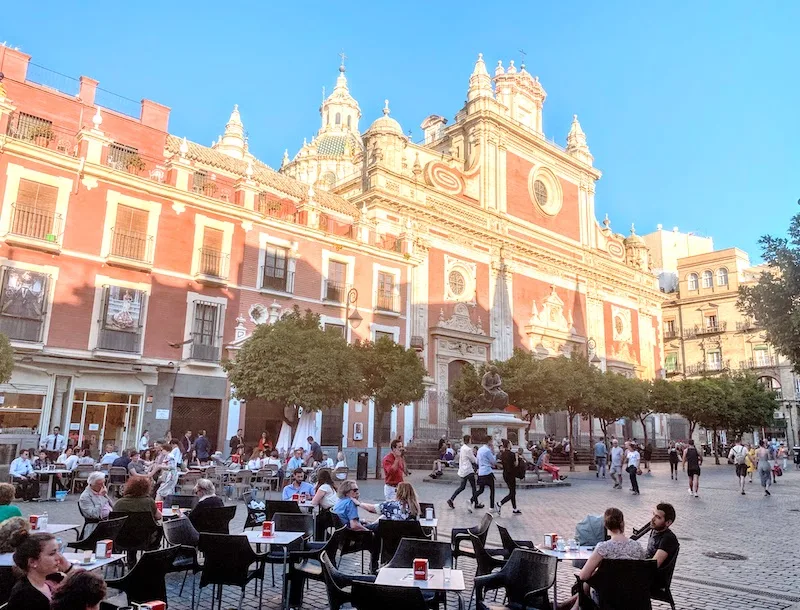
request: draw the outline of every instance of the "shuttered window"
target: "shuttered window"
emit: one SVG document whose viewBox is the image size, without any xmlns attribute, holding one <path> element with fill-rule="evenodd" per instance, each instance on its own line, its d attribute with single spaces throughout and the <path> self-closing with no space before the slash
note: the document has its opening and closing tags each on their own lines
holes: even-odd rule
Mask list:
<svg viewBox="0 0 800 610">
<path fill-rule="evenodd" d="M 58 193 L 58 188 L 53 186 L 43 184 L 33 181 L 25 179 L 20 179 L 17 200 L 17 205 L 24 205 L 34 209 L 52 214 L 55 212 Z"/>
</svg>

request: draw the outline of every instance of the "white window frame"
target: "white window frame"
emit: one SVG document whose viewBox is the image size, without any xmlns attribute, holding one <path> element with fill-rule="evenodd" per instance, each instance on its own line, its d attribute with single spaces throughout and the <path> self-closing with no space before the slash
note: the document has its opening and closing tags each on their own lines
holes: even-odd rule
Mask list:
<svg viewBox="0 0 800 610">
<path fill-rule="evenodd" d="M 59 273 L 59 268 L 55 266 L 49 266 L 37 265 L 20 261 L 5 259 L 0 259 L 0 267 L 11 267 L 19 269 L 23 269 L 38 273 L 48 274 L 50 277 L 47 294 L 47 311 L 44 317 L 41 341 L 37 342 L 32 342 L 8 339 L 13 348 L 14 347 L 29 349 L 41 349 L 48 343 L 49 331 L 52 314 L 53 309 L 55 305 L 55 288 Z"/>
<path fill-rule="evenodd" d="M 380 272 L 392 275 L 394 279 L 394 288 L 398 295 L 399 312 L 393 312 L 384 310 L 380 310 L 380 315 L 396 316 L 400 316 L 403 308 L 402 300 L 400 298 L 400 285 L 402 274 L 401 269 L 382 265 L 379 263 L 373 263 L 372 294 L 372 309 L 377 311 L 378 291 L 378 277 Z"/>
<path fill-rule="evenodd" d="M 346 286 L 354 287 L 355 266 L 356 258 L 355 256 L 344 255 L 336 253 L 323 249 L 322 252 L 322 280 L 320 288 L 320 301 L 337 306 L 345 307 L 346 304 L 333 303 L 329 301 L 325 301 L 326 288 L 326 284 L 328 280 L 329 266 L 329 261 L 334 261 L 346 264 Z"/>
<path fill-rule="evenodd" d="M 769 351 L 768 346 L 764 345 L 760 345 L 753 348 L 753 361 L 756 366 L 769 366 Z"/>
<path fill-rule="evenodd" d="M 701 284 L 702 288 L 706 289 L 713 288 L 714 284 L 714 276 L 713 271 L 709 270 L 704 270 L 701 275 Z M 705 283 L 708 279 L 708 285 Z"/>
<path fill-rule="evenodd" d="M 88 349 L 93 350 L 97 349 L 103 304 L 104 291 L 106 287 L 115 286 L 140 291 L 146 294 L 145 306 L 141 314 L 141 327 L 140 348 L 139 352 L 130 354 L 114 352 L 117 357 L 139 359 L 144 351 L 144 346 L 148 312 L 150 304 L 151 284 L 125 281 L 101 275 L 95 275 L 95 292 L 92 310 L 92 318 L 93 322 L 90 328 L 88 340 Z"/>
<path fill-rule="evenodd" d="M 153 237 L 151 259 L 148 263 L 153 264 L 155 257 L 157 234 L 162 205 L 157 202 L 139 199 L 114 191 L 108 190 L 106 200 L 106 209 L 101 249 L 101 256 L 106 258 L 110 255 L 112 246 L 112 229 L 116 224 L 118 206 L 123 205 L 148 212 L 147 235 Z"/>
<path fill-rule="evenodd" d="M 706 357 L 706 361 L 708 370 L 713 370 L 715 371 L 722 370 L 722 363 L 721 350 L 715 350 L 707 352 Z M 712 358 L 713 354 L 717 356 L 717 358 Z"/>
<path fill-rule="evenodd" d="M 259 235 L 259 254 L 256 286 L 261 291 L 269 293 L 275 293 L 283 295 L 294 293 L 295 281 L 296 262 L 299 257 L 299 242 L 286 240 L 261 232 Z M 283 248 L 287 250 L 287 291 L 281 291 L 271 288 L 263 286 L 263 269 L 265 265 L 266 257 L 266 250 L 267 246 Z"/>
<path fill-rule="evenodd" d="M 400 344 L 400 327 L 398 326 L 383 325 L 375 323 L 370 323 L 370 341 L 375 342 L 377 332 L 383 332 L 392 334 L 394 342 Z"/>
<path fill-rule="evenodd" d="M 6 172 L 7 179 L 3 199 L 2 213 L 0 211 L 0 235 L 4 236 L 8 235 L 11 226 L 12 204 L 16 202 L 18 196 L 20 180 L 25 179 L 53 187 L 58 188 L 55 213 L 61 216 L 62 222 L 59 235 L 56 236 L 57 243 L 63 246 L 63 237 L 66 227 L 69 198 L 73 188 L 73 179 L 60 177 L 30 169 L 22 166 L 9 163 Z"/>
<path fill-rule="evenodd" d="M 687 275 L 687 289 L 691 291 L 695 291 L 699 290 L 699 277 L 697 273 L 693 272 Z"/>
<path fill-rule="evenodd" d="M 717 286 L 723 287 L 727 287 L 729 284 L 729 274 L 727 268 L 723 267 L 716 270 L 716 282 Z"/>
<path fill-rule="evenodd" d="M 224 337 L 224 325 L 228 299 L 224 297 L 215 297 L 189 291 L 187 294 L 187 305 L 185 315 L 185 320 L 183 340 L 191 339 L 192 335 L 194 319 L 195 302 L 204 302 L 216 304 L 220 306 L 220 313 L 218 333 L 220 338 Z M 191 341 L 182 346 L 182 360 L 191 360 Z M 206 366 L 213 366 L 217 367 L 221 366 L 220 362 L 203 362 L 202 364 Z M 222 357 L 222 339 L 220 339 L 220 361 Z M 197 363 L 200 361 L 191 361 Z"/>
<path fill-rule="evenodd" d="M 197 276 L 200 268 L 200 260 L 199 251 L 202 247 L 203 241 L 204 231 L 206 227 L 223 231 L 222 253 L 228 255 L 227 276 L 221 279 L 229 279 L 231 270 L 230 259 L 232 248 L 232 241 L 234 229 L 234 223 L 214 219 L 201 214 L 195 214 L 195 231 L 192 257 L 191 276 Z"/>
</svg>

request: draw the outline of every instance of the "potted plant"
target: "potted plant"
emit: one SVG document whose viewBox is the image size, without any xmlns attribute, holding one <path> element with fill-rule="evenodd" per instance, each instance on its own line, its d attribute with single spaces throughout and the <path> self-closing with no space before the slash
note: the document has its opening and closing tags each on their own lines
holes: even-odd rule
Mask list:
<svg viewBox="0 0 800 610">
<path fill-rule="evenodd" d="M 146 164 L 142 158 L 137 154 L 133 154 L 128 157 L 127 161 L 127 165 L 126 169 L 132 173 L 136 173 L 145 169 L 146 168 Z"/>
</svg>

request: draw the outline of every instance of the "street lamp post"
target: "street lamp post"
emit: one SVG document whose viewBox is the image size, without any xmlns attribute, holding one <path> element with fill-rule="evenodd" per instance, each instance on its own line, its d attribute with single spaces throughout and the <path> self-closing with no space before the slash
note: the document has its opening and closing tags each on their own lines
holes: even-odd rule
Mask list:
<svg viewBox="0 0 800 610">
<path fill-rule="evenodd" d="M 357 308 L 358 294 L 357 289 L 351 288 L 348 292 L 346 298 L 346 318 L 348 323 L 353 329 L 357 329 L 360 325 L 363 319 L 359 313 Z M 350 306 L 353 305 L 353 310 L 350 314 Z"/>
<path fill-rule="evenodd" d="M 596 368 L 600 369 L 601 360 L 596 353 L 596 341 L 592 338 L 587 339 L 587 346 L 588 354 L 591 355 L 589 360 L 590 364 Z M 597 465 L 593 460 L 594 452 L 593 429 L 593 416 L 589 414 L 589 445 L 590 459 L 589 470 L 597 470 Z"/>
</svg>

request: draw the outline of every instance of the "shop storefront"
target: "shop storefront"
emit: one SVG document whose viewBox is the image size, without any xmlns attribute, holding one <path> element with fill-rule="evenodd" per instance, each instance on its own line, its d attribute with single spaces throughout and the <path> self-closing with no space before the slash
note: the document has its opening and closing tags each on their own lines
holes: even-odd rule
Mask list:
<svg viewBox="0 0 800 610">
<path fill-rule="evenodd" d="M 67 433 L 71 445 L 89 449 L 96 458 L 102 455 L 105 445 L 110 444 L 119 450 L 136 446 L 140 427 L 140 417 L 142 402 L 142 394 L 133 394 L 109 392 L 96 392 L 76 390 L 74 394 L 71 414 Z"/>
</svg>

